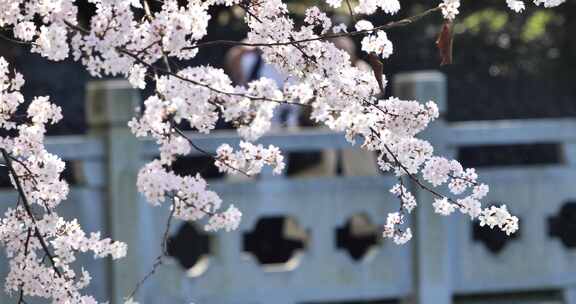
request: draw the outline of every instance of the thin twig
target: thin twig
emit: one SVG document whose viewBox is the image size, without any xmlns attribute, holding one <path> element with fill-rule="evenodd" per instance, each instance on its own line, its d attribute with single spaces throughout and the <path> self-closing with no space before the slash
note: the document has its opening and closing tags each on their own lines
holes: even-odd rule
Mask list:
<svg viewBox="0 0 576 304">
<path fill-rule="evenodd" d="M 346 0 L 347 7 L 349 12 L 350 17 L 351 17 L 353 22 L 356 23 L 356 17 L 352 9 L 352 8 L 351 4 L 349 0 Z"/>
<path fill-rule="evenodd" d="M 155 274 L 157 270 L 163 263 L 163 259 L 168 256 L 168 250 L 167 246 L 168 242 L 169 234 L 173 217 L 175 212 L 175 205 L 173 202 L 166 224 L 165 230 L 163 234 L 161 247 L 162 251 L 160 255 L 156 257 L 152 266 L 150 270 L 136 285 L 132 291 L 127 298 L 133 298 L 141 287 L 151 276 Z"/>
<path fill-rule="evenodd" d="M 399 160 L 395 154 L 391 151 L 390 147 L 386 144 L 383 145 L 386 151 L 391 155 L 393 159 L 395 164 L 402 169 L 410 179 L 418 185 L 422 189 L 427 191 L 432 194 L 438 198 L 445 198 L 450 202 L 460 207 L 463 207 L 463 205 L 459 203 L 455 200 L 451 198 L 441 194 L 433 189 L 427 186 L 415 176 L 411 173 L 408 170 Z M 374 132 L 376 131 L 372 129 L 373 133 Z"/>
<path fill-rule="evenodd" d="M 173 127 L 177 134 L 184 138 L 186 140 L 187 140 L 190 145 L 198 151 L 210 157 L 214 160 L 219 162 L 223 164 L 229 168 L 242 174 L 248 177 L 252 177 L 253 176 L 244 171 L 218 159 L 216 154 L 208 151 L 200 147 L 194 143 L 194 141 L 184 134 L 182 130 L 173 125 L 172 127 Z"/>
</svg>

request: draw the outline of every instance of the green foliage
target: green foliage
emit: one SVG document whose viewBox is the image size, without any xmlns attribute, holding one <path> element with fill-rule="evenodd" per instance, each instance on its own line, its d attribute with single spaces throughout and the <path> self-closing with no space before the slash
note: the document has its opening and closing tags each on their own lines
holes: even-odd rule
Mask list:
<svg viewBox="0 0 576 304">
<path fill-rule="evenodd" d="M 501 31 L 505 26 L 508 22 L 508 13 L 501 10 L 496 10 L 491 8 L 481 10 L 468 15 L 459 23 L 459 32 L 468 31 L 472 33 L 477 34 L 482 30 L 487 30 L 493 32 Z"/>
<path fill-rule="evenodd" d="M 524 42 L 531 42 L 538 39 L 542 38 L 546 34 L 548 25 L 552 22 L 554 18 L 559 18 L 552 11 L 548 10 L 539 10 L 532 14 L 527 20 L 524 25 L 521 36 Z"/>
</svg>

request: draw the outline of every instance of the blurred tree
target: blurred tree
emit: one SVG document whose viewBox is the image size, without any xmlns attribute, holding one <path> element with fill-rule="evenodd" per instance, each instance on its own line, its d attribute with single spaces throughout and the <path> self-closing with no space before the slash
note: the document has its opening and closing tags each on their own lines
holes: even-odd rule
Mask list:
<svg viewBox="0 0 576 304">
<path fill-rule="evenodd" d="M 430 18 L 410 29 L 400 29 L 389 34 L 397 49 L 413 51 L 409 52 L 396 53 L 388 63 L 387 74 L 392 75 L 400 71 L 423 69 L 440 69 L 448 75 L 449 83 L 449 120 L 457 120 L 576 116 L 576 89 L 573 84 L 571 75 L 576 64 L 576 43 L 568 38 L 576 29 L 576 4 L 572 2 L 560 9 L 546 10 L 529 6 L 524 14 L 515 14 L 502 5 L 500 1 L 489 1 L 466 2 L 455 28 L 454 65 L 438 68 L 438 56 L 433 46 L 439 27 L 440 18 Z M 422 1 L 406 1 L 405 7 L 410 6 L 407 14 L 423 10 Z"/>
</svg>

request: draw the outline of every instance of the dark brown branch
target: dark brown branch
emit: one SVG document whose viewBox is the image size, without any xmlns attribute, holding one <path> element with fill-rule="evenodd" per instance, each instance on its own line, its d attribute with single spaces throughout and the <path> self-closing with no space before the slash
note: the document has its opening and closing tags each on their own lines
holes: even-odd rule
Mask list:
<svg viewBox="0 0 576 304">
<path fill-rule="evenodd" d="M 267 101 L 279 103 L 288 103 L 288 101 L 282 100 L 277 100 L 264 97 L 260 97 L 252 96 L 240 93 L 230 92 L 226 92 L 215 88 L 208 85 L 182 76 L 178 74 L 155 66 L 146 62 L 134 54 L 127 50 L 123 48 L 117 48 L 118 51 L 132 58 L 137 62 L 144 65 L 148 68 L 160 73 L 172 76 L 180 80 L 191 83 L 195 85 L 203 87 L 208 89 L 213 92 L 225 95 L 242 97 L 257 101 L 259 100 L 263 101 Z M 218 104 L 212 103 L 213 105 L 218 106 Z"/>
<path fill-rule="evenodd" d="M 37 180 L 35 175 L 33 173 L 22 161 L 15 157 L 9 155 L 10 158 L 14 161 L 20 164 L 28 173 L 25 177 L 29 177 L 32 181 L 34 185 L 34 189 L 36 190 L 38 189 L 37 186 L 39 184 Z M 47 213 L 49 214 L 53 213 L 52 212 L 49 207 L 45 200 L 41 200 Z"/>
<path fill-rule="evenodd" d="M 322 40 L 329 40 L 335 38 L 348 36 L 348 37 L 368 34 L 380 30 L 386 30 L 409 25 L 431 14 L 440 10 L 439 6 L 427 10 L 419 14 L 396 21 L 389 22 L 383 25 L 377 26 L 369 30 L 363 30 L 344 33 L 336 33 L 323 35 L 318 37 L 284 42 L 262 43 L 248 43 L 239 41 L 227 40 L 217 40 L 200 43 L 190 47 L 184 48 L 183 50 L 222 45 L 232 46 L 239 45 L 243 46 L 264 47 L 282 46 L 291 45 L 307 42 Z"/>
<path fill-rule="evenodd" d="M 24 41 L 16 39 L 11 38 L 1 33 L 1 30 L 4 30 L 2 29 L 0 29 L 0 39 L 1 38 L 7 41 L 18 44 L 25 45 L 34 45 L 34 43 L 32 42 Z"/>
<path fill-rule="evenodd" d="M 28 228 L 27 237 L 25 242 L 24 255 L 26 256 L 28 255 L 29 243 L 32 233 L 32 231 L 30 227 Z M 24 296 L 23 283 L 20 287 L 18 299 L 18 304 L 24 303 Z M 24 268 L 26 267 L 25 265 Z"/>
<path fill-rule="evenodd" d="M 5 149 L 0 149 L 1 154 L 5 160 L 10 174 L 14 179 L 19 196 L 21 197 L 24 208 L 34 225 L 34 233 L 51 264 L 54 271 L 60 277 L 64 277 L 60 271 L 56 266 L 54 259 L 54 257 L 50 251 L 41 233 L 38 228 L 35 216 L 33 214 L 25 192 L 17 175 L 13 167 L 11 158 L 8 153 Z"/>
</svg>

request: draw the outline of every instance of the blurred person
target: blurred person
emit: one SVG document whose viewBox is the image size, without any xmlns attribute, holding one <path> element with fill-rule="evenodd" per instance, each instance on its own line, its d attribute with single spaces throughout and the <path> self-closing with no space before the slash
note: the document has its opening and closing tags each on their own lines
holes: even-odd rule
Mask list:
<svg viewBox="0 0 576 304">
<path fill-rule="evenodd" d="M 345 149 L 340 151 L 341 152 L 340 157 L 342 172 L 343 175 L 348 176 L 361 176 L 378 175 L 379 173 L 377 163 L 377 155 L 373 152 L 356 149 Z M 358 58 L 356 51 L 356 47 L 352 39 L 346 36 L 334 38 L 332 41 L 336 47 L 347 52 L 350 56 L 350 59 L 353 65 L 362 70 L 370 71 L 371 69 L 368 63 Z"/>
<path fill-rule="evenodd" d="M 318 152 L 302 152 L 290 153 L 288 157 L 287 174 L 299 177 L 322 176 L 335 176 L 340 172 L 344 175 L 350 176 L 377 175 L 376 157 L 374 153 L 352 149 L 347 149 L 342 151 L 326 150 Z M 246 85 L 251 81 L 264 77 L 274 80 L 280 89 L 291 79 L 287 76 L 282 74 L 271 65 L 264 62 L 260 50 L 252 47 L 242 46 L 237 46 L 230 49 L 225 60 L 225 70 L 235 85 Z M 310 120 L 309 109 L 293 105 L 282 104 L 278 107 L 272 122 L 276 128 L 284 127 L 291 128 L 318 126 Z M 358 59 L 354 42 L 349 37 L 339 37 L 331 40 L 335 45 L 349 54 L 352 64 L 362 69 L 371 69 L 367 63 Z"/>
<path fill-rule="evenodd" d="M 252 81 L 259 79 L 263 77 L 273 80 L 276 84 L 278 89 L 282 91 L 285 84 L 290 81 L 290 77 L 281 73 L 273 66 L 265 62 L 262 57 L 260 50 L 254 47 L 242 46 L 235 46 L 228 51 L 225 58 L 225 70 L 232 81 L 234 85 L 239 85 L 246 86 Z M 296 105 L 281 104 L 276 107 L 272 121 L 272 130 L 276 130 L 284 128 L 294 129 L 298 127 L 301 107 Z M 241 175 L 233 176 L 226 177 L 234 180 L 240 180 L 251 179 Z M 287 156 L 288 162 L 292 156 L 291 152 Z"/>
<path fill-rule="evenodd" d="M 265 62 L 262 57 L 259 49 L 247 46 L 234 46 L 228 52 L 225 61 L 225 70 L 235 85 L 245 85 L 254 80 L 264 77 L 273 80 L 276 84 L 279 90 L 282 90 L 285 84 L 290 82 L 290 77 L 281 73 L 273 66 Z M 297 128 L 300 114 L 300 107 L 295 105 L 281 104 L 276 108 L 272 123 L 273 127 L 277 127 Z"/>
</svg>

